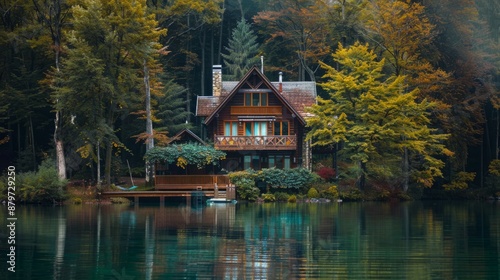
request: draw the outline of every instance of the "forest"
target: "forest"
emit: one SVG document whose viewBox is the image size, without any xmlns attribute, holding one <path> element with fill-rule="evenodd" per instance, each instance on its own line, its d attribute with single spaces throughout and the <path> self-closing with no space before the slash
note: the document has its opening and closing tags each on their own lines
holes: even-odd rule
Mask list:
<svg viewBox="0 0 500 280">
<path fill-rule="evenodd" d="M 395 129 L 406 124 L 402 121 L 378 136 L 363 153 L 349 148 L 349 143 L 359 143 L 370 128 L 346 122 L 324 133 L 331 124 L 320 118 L 312 119 L 310 136 L 315 146 L 341 146 L 346 153 L 339 153 L 338 166 L 349 169 L 350 160 L 360 162 L 351 176 L 366 175 L 373 180 L 416 180 L 425 187 L 437 186 L 449 189 L 476 188 L 500 188 L 500 2 L 493 0 L 118 0 L 5 0 L 0 3 L 1 18 L 0 35 L 0 171 L 14 164 L 18 172 L 34 171 L 44 160 L 52 160 L 60 178 L 89 179 L 103 178 L 104 184 L 111 184 L 114 176 L 127 175 L 127 160 L 137 175 L 144 172 L 144 155 L 151 147 L 164 145 L 168 138 L 185 128 L 199 133 L 202 123 L 194 114 L 197 96 L 211 95 L 212 65 L 222 65 L 224 79 L 237 80 L 253 65 L 261 65 L 270 80 L 277 80 L 280 71 L 288 81 L 314 81 L 318 83 L 319 107 L 311 110 L 319 115 L 333 103 L 341 105 L 330 116 L 341 119 L 354 102 L 348 93 L 340 97 L 336 92 L 354 93 L 361 89 L 347 81 L 367 75 L 393 77 L 381 83 L 394 90 L 393 81 L 413 98 L 387 102 L 398 106 L 415 105 L 403 113 L 426 116 L 412 121 L 424 123 L 426 130 L 417 130 L 424 140 L 414 141 L 406 146 L 397 146 L 387 135 L 407 139 L 414 135 Z M 368 120 L 361 110 L 357 118 L 365 124 L 381 125 L 388 111 L 379 108 Z M 405 175 L 417 162 L 426 164 L 426 172 L 420 170 L 413 179 Z M 359 59 L 370 61 L 378 65 L 346 70 Z M 373 153 L 385 144 L 399 151 L 400 157 L 386 151 Z M 398 176 L 369 176 L 375 174 L 395 174 L 392 167 L 404 165 Z M 345 128 L 351 129 L 354 133 L 331 135 Z M 373 168 L 386 163 L 392 168 Z M 339 74 L 345 82 L 339 84 Z M 441 153 L 430 154 L 440 148 Z"/>
</svg>

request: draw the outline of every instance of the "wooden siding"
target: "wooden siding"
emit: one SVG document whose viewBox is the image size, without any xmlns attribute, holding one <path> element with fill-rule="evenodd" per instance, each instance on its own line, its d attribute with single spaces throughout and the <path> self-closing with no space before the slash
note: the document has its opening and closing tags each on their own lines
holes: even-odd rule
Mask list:
<svg viewBox="0 0 500 280">
<path fill-rule="evenodd" d="M 282 113 L 282 107 L 280 106 L 231 106 L 230 114 L 233 115 L 271 115 L 275 116 L 283 114 Z"/>
</svg>

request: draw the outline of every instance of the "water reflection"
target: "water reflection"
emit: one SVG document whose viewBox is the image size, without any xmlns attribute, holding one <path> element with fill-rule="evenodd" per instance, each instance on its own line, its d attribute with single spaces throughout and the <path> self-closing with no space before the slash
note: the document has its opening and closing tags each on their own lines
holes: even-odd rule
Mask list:
<svg viewBox="0 0 500 280">
<path fill-rule="evenodd" d="M 18 209 L 17 248 L 17 272 L 8 279 L 178 279 L 442 279 L 499 279 L 500 210 L 498 204 L 482 202 L 465 203 L 433 202 L 412 202 L 407 203 L 257 204 L 215 205 L 208 207 L 193 207 L 184 205 L 131 207 L 125 206 L 77 206 L 57 207 L 23 206 Z M 6 220 L 6 209 L 2 208 L 0 218 Z M 5 241 L 0 248 L 5 253 Z"/>
</svg>

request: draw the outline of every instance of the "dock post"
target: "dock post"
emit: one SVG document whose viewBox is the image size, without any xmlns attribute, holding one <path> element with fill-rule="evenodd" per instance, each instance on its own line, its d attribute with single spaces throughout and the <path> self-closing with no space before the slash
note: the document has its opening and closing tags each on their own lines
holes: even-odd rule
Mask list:
<svg viewBox="0 0 500 280">
<path fill-rule="evenodd" d="M 138 206 L 139 204 L 139 196 L 134 196 L 134 204 Z"/>
<path fill-rule="evenodd" d="M 160 206 L 164 206 L 165 196 L 160 196 Z"/>
</svg>

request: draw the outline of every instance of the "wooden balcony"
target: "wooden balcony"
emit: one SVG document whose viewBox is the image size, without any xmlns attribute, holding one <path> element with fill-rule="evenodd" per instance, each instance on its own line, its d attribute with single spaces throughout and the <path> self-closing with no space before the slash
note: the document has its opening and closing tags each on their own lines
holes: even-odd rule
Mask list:
<svg viewBox="0 0 500 280">
<path fill-rule="evenodd" d="M 228 136 L 216 135 L 214 139 L 214 145 L 217 149 L 224 150 L 295 150 L 297 147 L 297 138 L 295 135 L 279 136 Z"/>
<path fill-rule="evenodd" d="M 282 113 L 282 107 L 280 106 L 231 106 L 231 115 L 281 115 Z"/>
</svg>

